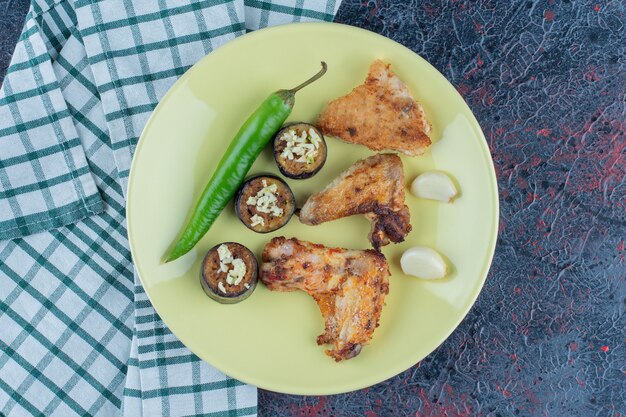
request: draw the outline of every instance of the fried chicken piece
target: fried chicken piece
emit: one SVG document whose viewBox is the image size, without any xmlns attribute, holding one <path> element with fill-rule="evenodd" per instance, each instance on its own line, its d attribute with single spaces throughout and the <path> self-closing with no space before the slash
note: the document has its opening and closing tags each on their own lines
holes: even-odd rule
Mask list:
<svg viewBox="0 0 626 417">
<path fill-rule="evenodd" d="M 309 197 L 301 209 L 299 216 L 301 222 L 310 225 L 316 225 L 329 221 L 357 214 L 363 214 L 372 221 L 372 228 L 368 237 L 373 246 L 377 250 L 391 241 L 400 243 L 411 230 L 409 209 L 405 204 L 403 167 L 401 159 L 396 154 L 378 154 L 358 161 L 340 175 L 320 192 Z"/>
<path fill-rule="evenodd" d="M 421 105 L 413 98 L 409 89 L 390 69 L 390 65 L 376 59 L 371 65 L 365 82 L 355 88 L 347 95 L 331 101 L 318 119 L 317 126 L 326 134 L 338 137 L 349 143 L 361 144 L 375 151 L 386 150 L 398 151 L 411 156 L 422 154 L 431 143 L 430 137 L 431 127 Z"/>
<path fill-rule="evenodd" d="M 333 349 L 326 350 L 326 354 L 338 361 L 355 357 L 372 338 L 374 330 L 378 327 L 384 299 L 389 289 L 389 269 L 386 259 L 381 253 L 371 250 L 352 250 L 327 247 L 293 238 L 275 237 L 265 247 L 263 253 L 260 279 L 271 291 L 288 291 L 303 290 L 314 298 L 319 307 L 325 322 L 325 332 L 317 338 L 318 345 L 334 343 Z"/>
</svg>

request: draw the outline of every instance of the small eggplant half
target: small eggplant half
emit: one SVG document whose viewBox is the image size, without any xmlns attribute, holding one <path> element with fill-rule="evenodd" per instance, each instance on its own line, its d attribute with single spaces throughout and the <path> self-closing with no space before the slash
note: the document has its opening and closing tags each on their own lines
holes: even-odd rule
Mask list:
<svg viewBox="0 0 626 417">
<path fill-rule="evenodd" d="M 288 185 L 281 179 L 273 175 L 264 174 L 248 178 L 238 190 L 235 201 L 236 214 L 245 226 L 258 233 L 268 233 L 276 230 L 288 223 L 296 208 L 296 201 L 293 193 Z"/>
<path fill-rule="evenodd" d="M 223 304 L 232 304 L 242 301 L 250 296 L 255 289 L 258 279 L 258 263 L 253 253 L 247 247 L 235 242 L 227 242 L 217 245 L 210 249 L 202 262 L 200 279 L 203 290 L 211 299 Z M 239 275 L 235 274 L 238 265 Z M 245 271 L 240 267 L 245 264 Z"/>
<path fill-rule="evenodd" d="M 273 140 L 273 150 L 274 158 L 281 173 L 287 177 L 294 179 L 304 179 L 309 178 L 316 174 L 323 166 L 327 157 L 327 147 L 322 133 L 313 125 L 306 123 L 292 123 L 284 126 L 275 136 Z"/>
</svg>

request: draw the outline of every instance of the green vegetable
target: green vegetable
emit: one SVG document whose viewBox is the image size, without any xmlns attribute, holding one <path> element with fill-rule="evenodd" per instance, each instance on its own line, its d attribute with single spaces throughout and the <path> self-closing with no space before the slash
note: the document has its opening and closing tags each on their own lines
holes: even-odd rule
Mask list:
<svg viewBox="0 0 626 417">
<path fill-rule="evenodd" d="M 253 163 L 266 145 L 280 128 L 292 111 L 295 101 L 295 93 L 323 76 L 327 69 L 326 62 L 321 62 L 322 69 L 314 76 L 298 86 L 289 90 L 280 90 L 271 94 L 247 120 L 231 142 L 226 152 L 220 161 L 211 179 L 205 188 L 187 224 L 174 247 L 167 257 L 165 263 L 174 260 L 189 252 L 206 233 L 240 186 Z"/>
</svg>

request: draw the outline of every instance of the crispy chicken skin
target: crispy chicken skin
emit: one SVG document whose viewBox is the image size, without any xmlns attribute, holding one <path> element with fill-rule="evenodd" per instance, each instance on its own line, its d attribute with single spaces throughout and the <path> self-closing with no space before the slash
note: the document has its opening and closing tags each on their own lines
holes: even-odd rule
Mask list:
<svg viewBox="0 0 626 417">
<path fill-rule="evenodd" d="M 347 95 L 331 101 L 319 117 L 317 124 L 324 134 L 335 136 L 347 142 L 363 145 L 375 151 L 392 150 L 413 156 L 422 154 L 431 143 L 430 136 L 431 128 L 421 105 L 413 98 L 409 89 L 390 69 L 390 65 L 376 59 L 371 65 L 365 82 L 355 88 Z"/>
<path fill-rule="evenodd" d="M 262 257 L 261 280 L 271 291 L 288 291 L 303 290 L 314 298 L 319 307 L 325 322 L 325 331 L 316 339 L 319 345 L 332 343 L 334 347 L 325 352 L 337 361 L 352 358 L 359 354 L 363 346 L 371 340 L 374 330 L 378 326 L 384 300 L 389 288 L 389 269 L 385 257 L 378 252 L 371 250 L 352 250 L 327 247 L 293 238 L 275 237 L 265 246 Z"/>
<path fill-rule="evenodd" d="M 396 154 L 378 154 L 356 162 L 320 192 L 309 197 L 301 209 L 299 216 L 301 222 L 310 225 L 314 225 L 356 214 L 362 214 L 372 221 L 372 227 L 369 238 L 374 248 L 378 250 L 391 241 L 400 243 L 411 230 L 409 208 L 405 205 L 403 168 L 401 159 Z"/>
</svg>

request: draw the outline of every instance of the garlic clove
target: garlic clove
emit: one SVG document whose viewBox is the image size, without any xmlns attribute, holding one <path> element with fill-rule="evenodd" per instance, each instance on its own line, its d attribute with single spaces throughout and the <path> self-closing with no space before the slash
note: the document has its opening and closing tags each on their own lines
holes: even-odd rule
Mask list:
<svg viewBox="0 0 626 417">
<path fill-rule="evenodd" d="M 448 273 L 448 267 L 445 261 L 437 251 L 428 247 L 421 246 L 417 246 L 407 249 L 403 254 L 400 261 L 402 271 L 407 275 L 415 276 L 419 278 L 431 280 L 444 278 Z"/>
<path fill-rule="evenodd" d="M 414 179 L 411 185 L 411 192 L 416 196 L 420 198 L 435 200 L 450 203 L 458 195 L 458 191 L 452 179 L 445 173 L 437 171 L 429 171 L 421 174 Z"/>
</svg>

